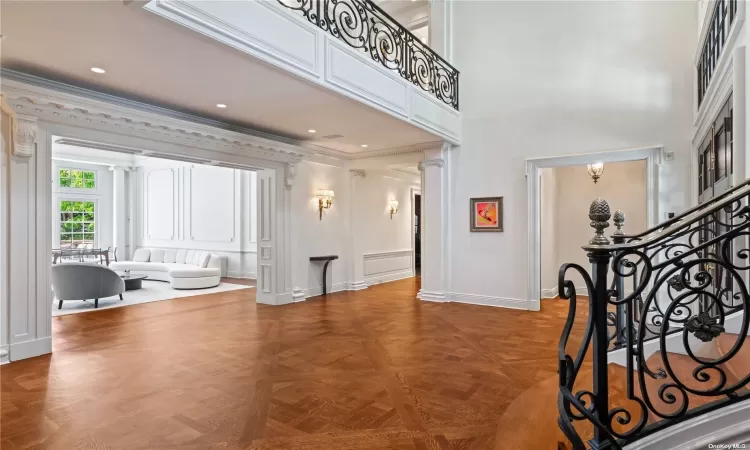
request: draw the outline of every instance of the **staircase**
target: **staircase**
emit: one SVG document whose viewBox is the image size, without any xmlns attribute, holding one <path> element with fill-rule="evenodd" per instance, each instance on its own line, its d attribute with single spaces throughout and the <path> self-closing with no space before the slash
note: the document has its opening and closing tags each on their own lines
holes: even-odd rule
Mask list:
<svg viewBox="0 0 750 450">
<path fill-rule="evenodd" d="M 560 268 L 559 285 L 560 298 L 569 302 L 569 313 L 559 342 L 559 376 L 545 380 L 518 397 L 501 418 L 496 440 L 496 449 L 545 449 L 698 448 L 685 431 L 693 427 L 709 439 L 719 425 L 711 422 L 732 412 L 735 420 L 741 415 L 745 428 L 750 427 L 750 318 L 746 313 L 750 304 L 750 180 L 719 196 L 643 233 L 628 236 L 621 231 L 625 214 L 615 212 L 616 231 L 610 240 L 603 234 L 611 215 L 608 203 L 600 198 L 592 202 L 589 215 L 596 234 L 584 248 L 592 265 L 590 271 L 571 263 Z M 574 284 L 566 278 L 573 271 L 584 277 L 589 296 L 577 296 Z M 702 444 L 739 444 L 714 439 Z M 586 308 L 586 314 L 576 313 L 576 308 Z M 574 326 L 585 331 L 572 333 Z"/>
</svg>

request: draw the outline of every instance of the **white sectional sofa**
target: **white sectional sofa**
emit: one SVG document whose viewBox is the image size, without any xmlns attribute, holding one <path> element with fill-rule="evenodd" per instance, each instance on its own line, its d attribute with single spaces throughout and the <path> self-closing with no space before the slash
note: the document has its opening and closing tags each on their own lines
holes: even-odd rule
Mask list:
<svg viewBox="0 0 750 450">
<path fill-rule="evenodd" d="M 134 273 L 148 275 L 148 279 L 169 282 L 174 289 L 193 289 L 214 287 L 219 284 L 222 274 L 222 261 L 219 255 L 203 251 L 190 250 L 160 249 L 153 249 L 141 248 L 136 251 L 132 261 L 112 262 L 109 267 L 114 270 L 119 271 L 129 270 Z"/>
</svg>

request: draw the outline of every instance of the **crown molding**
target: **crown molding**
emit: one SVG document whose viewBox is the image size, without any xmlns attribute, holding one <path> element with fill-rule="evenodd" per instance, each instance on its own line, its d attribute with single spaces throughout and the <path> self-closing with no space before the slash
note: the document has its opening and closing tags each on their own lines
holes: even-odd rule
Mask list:
<svg viewBox="0 0 750 450">
<path fill-rule="evenodd" d="M 444 142 L 440 141 L 434 142 L 424 143 L 401 147 L 363 152 L 359 153 L 351 154 L 349 158 L 351 160 L 357 160 L 390 156 L 423 152 L 433 150 L 440 150 Z"/>
<path fill-rule="evenodd" d="M 19 114 L 37 118 L 43 121 L 96 129 L 181 145 L 187 145 L 225 153 L 236 154 L 285 163 L 295 163 L 301 160 L 319 160 L 348 161 L 438 150 L 444 145 L 442 141 L 423 143 L 408 146 L 354 153 L 350 153 L 292 140 L 225 123 L 111 95 L 7 69 L 0 69 L 1 88 L 11 108 Z M 110 148 L 105 144 L 89 143 L 89 147 L 137 154 L 142 153 L 136 149 Z"/>
<path fill-rule="evenodd" d="M 280 162 L 296 162 L 314 153 L 300 145 L 272 139 L 250 130 L 177 112 L 163 108 L 133 101 L 24 74 L 3 69 L 0 73 L 2 80 L 2 92 L 6 94 L 8 103 L 17 113 L 38 118 L 44 121 L 79 126 L 158 140 L 181 145 L 188 145 L 228 153 L 241 153 L 245 155 Z"/>
</svg>

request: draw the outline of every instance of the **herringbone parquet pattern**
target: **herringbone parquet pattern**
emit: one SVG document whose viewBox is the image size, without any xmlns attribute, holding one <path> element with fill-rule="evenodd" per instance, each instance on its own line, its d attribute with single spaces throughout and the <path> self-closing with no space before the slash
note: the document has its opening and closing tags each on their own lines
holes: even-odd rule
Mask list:
<svg viewBox="0 0 750 450">
<path fill-rule="evenodd" d="M 356 449 L 494 449 L 499 418 L 514 399 L 533 386 L 556 375 L 556 348 L 568 303 L 546 300 L 540 313 L 449 303 L 427 303 L 415 299 L 419 280 L 411 279 L 378 286 L 355 293 L 339 293 L 280 308 L 255 304 L 253 290 L 235 291 L 53 318 L 54 354 L 18 362 L 0 368 L 2 385 L 0 443 L 3 450 L 32 449 L 172 449 L 176 450 L 241 449 L 307 450 Z M 555 409 L 554 398 L 547 404 L 528 407 Z"/>
</svg>

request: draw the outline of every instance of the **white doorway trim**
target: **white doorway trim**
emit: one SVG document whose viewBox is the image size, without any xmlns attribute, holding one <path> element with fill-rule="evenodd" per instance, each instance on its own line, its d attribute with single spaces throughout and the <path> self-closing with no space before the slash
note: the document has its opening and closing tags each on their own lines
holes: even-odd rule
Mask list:
<svg viewBox="0 0 750 450">
<path fill-rule="evenodd" d="M 528 301 L 539 305 L 541 300 L 541 232 L 540 211 L 541 203 L 540 180 L 540 169 L 569 166 L 584 165 L 596 162 L 608 163 L 641 160 L 647 160 L 647 185 L 646 189 L 647 199 L 647 219 L 649 228 L 657 224 L 659 216 L 658 205 L 658 166 L 661 162 L 662 146 L 653 147 L 597 152 L 584 154 L 553 157 L 531 158 L 526 160 L 527 193 L 527 202 L 529 206 L 527 223 L 529 259 L 527 283 L 527 291 Z M 538 310 L 539 307 L 530 309 Z"/>
<path fill-rule="evenodd" d="M 167 111 L 107 96 L 85 97 L 92 92 L 68 87 L 62 90 L 54 90 L 59 86 L 51 82 L 43 87 L 5 79 L 2 88 L 12 109 L 25 112 L 24 119 L 30 131 L 24 135 L 34 146 L 31 156 L 3 155 L 3 162 L 10 165 L 3 174 L 2 205 L 14 214 L 3 214 L 0 231 L 5 231 L 8 239 L 2 243 L 0 261 L 20 261 L 8 267 L 9 272 L 0 277 L 4 283 L 0 320 L 0 330 L 9 330 L 6 343 L 2 338 L 3 356 L 7 345 L 11 362 L 52 352 L 51 286 L 50 282 L 52 237 L 52 195 L 51 152 L 53 136 L 71 138 L 98 149 L 258 171 L 269 174 L 264 193 L 264 213 L 259 212 L 257 219 L 274 238 L 272 242 L 259 242 L 258 267 L 267 267 L 264 279 L 260 277 L 256 302 L 279 305 L 292 302 L 290 213 L 294 166 L 305 154 L 305 150 L 300 147 L 169 116 Z"/>
<path fill-rule="evenodd" d="M 417 272 L 416 263 L 416 244 L 415 231 L 416 223 L 415 219 L 416 199 L 416 195 L 422 195 L 421 189 L 415 188 L 411 188 L 411 193 L 410 197 L 411 203 L 411 211 L 410 209 L 411 217 L 411 232 L 410 230 L 411 238 L 412 262 L 412 271 L 415 277 Z M 420 225 L 420 231 L 421 229 L 421 223 Z"/>
</svg>

